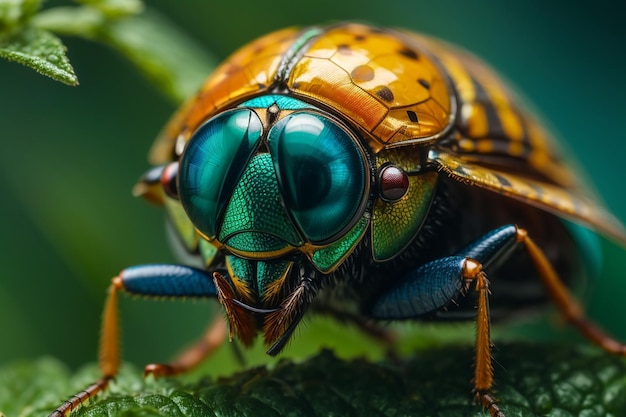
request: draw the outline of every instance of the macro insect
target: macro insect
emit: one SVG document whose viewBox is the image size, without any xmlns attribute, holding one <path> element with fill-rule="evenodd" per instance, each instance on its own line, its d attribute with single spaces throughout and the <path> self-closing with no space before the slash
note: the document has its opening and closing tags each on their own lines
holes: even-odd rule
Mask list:
<svg viewBox="0 0 626 417">
<path fill-rule="evenodd" d="M 477 328 L 473 386 L 479 403 L 494 416 L 504 415 L 491 392 L 494 377 L 491 362 L 490 321 L 551 300 L 565 317 L 591 341 L 612 353 L 625 354 L 626 348 L 588 320 L 568 290 L 579 271 L 584 270 L 582 250 L 575 230 L 582 225 L 625 243 L 625 229 L 608 211 L 595 203 L 562 158 L 552 138 L 491 69 L 475 57 L 440 40 L 410 32 L 346 23 L 329 26 L 281 30 L 256 40 L 233 54 L 210 76 L 198 94 L 183 105 L 154 144 L 150 158 L 155 165 L 135 187 L 135 193 L 164 206 L 175 245 L 197 265 L 142 265 L 123 270 L 112 282 L 105 308 L 100 354 L 101 379 L 59 407 L 51 416 L 62 417 L 107 387 L 119 367 L 117 304 L 118 292 L 152 296 L 217 298 L 223 307 L 232 336 L 248 346 L 259 333 L 273 356 L 281 351 L 306 312 L 313 309 L 350 316 L 355 320 L 454 319 L 475 320 Z M 194 366 L 212 350 L 211 343 L 200 342 L 170 364 L 148 364 L 146 372 L 159 376 L 176 375 Z"/>
</svg>

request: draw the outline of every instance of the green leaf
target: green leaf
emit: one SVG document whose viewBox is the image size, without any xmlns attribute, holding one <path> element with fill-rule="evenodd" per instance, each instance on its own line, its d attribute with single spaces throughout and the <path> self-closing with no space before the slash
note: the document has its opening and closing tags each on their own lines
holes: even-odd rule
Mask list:
<svg viewBox="0 0 626 417">
<path fill-rule="evenodd" d="M 27 28 L 27 29 L 0 43 L 0 56 L 9 60 L 17 62 L 34 69 L 38 72 L 54 79 L 70 85 L 77 85 L 78 81 L 73 69 L 66 55 L 66 48 L 56 36 L 46 31 L 34 28 Z"/>
<path fill-rule="evenodd" d="M 100 42 L 119 50 L 125 56 L 150 80 L 164 93 L 178 103 L 195 93 L 203 81 L 214 68 L 216 60 L 203 48 L 155 11 L 149 9 L 140 13 L 144 7 L 142 2 L 130 0 L 81 0 L 86 6 L 78 7 L 57 7 L 43 11 L 33 18 L 33 24 L 40 29 L 63 35 L 77 36 Z"/>
<path fill-rule="evenodd" d="M 272 368 L 256 367 L 216 381 L 207 378 L 187 385 L 177 378 L 143 381 L 138 371 L 125 367 L 108 391 L 91 404 L 80 409 L 76 416 L 91 417 L 110 416 L 171 416 L 190 417 L 213 416 L 371 416 L 488 416 L 474 401 L 470 385 L 473 348 L 468 346 L 450 346 L 442 348 L 423 350 L 402 361 L 374 363 L 358 359 L 348 361 L 339 359 L 328 350 L 303 362 L 282 361 Z M 565 345 L 542 345 L 518 343 L 501 345 L 494 354 L 496 361 L 496 395 L 502 410 L 507 417 L 546 416 L 626 416 L 626 363 L 624 359 L 592 349 Z M 63 368 L 45 360 L 30 365 L 16 364 L 0 370 L 0 387 L 17 384 L 8 394 L 0 389 L 0 411 L 24 417 L 43 416 L 62 401 L 62 397 L 53 400 L 50 391 L 58 394 L 60 385 L 67 396 L 97 377 L 95 366 L 82 371 L 69 381 Z M 32 387 L 27 395 L 22 394 L 22 387 Z"/>
<path fill-rule="evenodd" d="M 40 403 L 45 405 L 58 400 L 59 396 L 64 395 L 63 388 L 67 391 L 67 386 L 61 385 L 59 389 L 55 389 L 55 381 L 65 381 L 69 379 L 69 372 L 61 363 L 54 359 L 45 357 L 33 362 L 18 362 L 0 368 L 0 415 L 10 417 L 24 415 L 31 415 L 32 410 Z"/>
<path fill-rule="evenodd" d="M 103 28 L 102 41 L 119 50 L 165 93 L 177 102 L 181 102 L 196 92 L 202 82 L 214 68 L 216 62 L 210 54 L 155 11 L 147 10 L 143 14 L 115 21 Z"/>
</svg>

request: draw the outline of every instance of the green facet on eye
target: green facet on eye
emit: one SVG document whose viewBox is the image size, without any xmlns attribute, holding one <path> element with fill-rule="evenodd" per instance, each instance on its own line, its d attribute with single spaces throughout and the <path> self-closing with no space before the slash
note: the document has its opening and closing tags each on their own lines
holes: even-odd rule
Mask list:
<svg viewBox="0 0 626 417">
<path fill-rule="evenodd" d="M 194 224 L 202 233 L 211 238 L 215 237 L 220 219 L 227 205 L 231 195 L 249 160 L 256 148 L 262 132 L 262 125 L 257 115 L 246 109 L 239 109 L 221 114 L 207 122 L 196 131 L 189 141 L 183 155 L 179 169 L 179 195 L 185 210 Z"/>
<path fill-rule="evenodd" d="M 217 239 L 241 251 L 254 252 L 264 252 L 276 250 L 286 246 L 286 242 L 297 247 L 302 244 L 302 239 L 296 231 L 286 212 L 281 200 L 273 163 L 269 153 L 261 153 L 252 157 L 233 191 L 223 217 Z M 250 238 L 228 239 L 233 235 L 244 231 L 249 232 L 254 231 L 276 236 L 272 239 L 253 233 Z M 268 247 L 263 246 L 263 242 L 268 242 Z M 238 242 L 235 247 L 233 242 Z M 280 242 L 279 246 L 274 242 Z"/>
<path fill-rule="evenodd" d="M 224 244 L 230 248 L 243 252 L 254 253 L 275 252 L 287 248 L 288 246 L 287 242 L 279 237 L 264 232 L 246 231 L 232 236 L 225 240 Z"/>
<path fill-rule="evenodd" d="M 363 216 L 344 236 L 329 246 L 314 251 L 311 257 L 311 261 L 320 272 L 327 273 L 331 271 L 352 252 L 360 241 L 369 223 L 369 216 Z"/>
<path fill-rule="evenodd" d="M 286 117 L 277 123 L 270 131 L 268 137 L 268 145 L 274 164 L 285 205 L 304 235 L 312 242 L 323 242 L 343 231 L 351 224 L 362 202 L 366 183 L 366 171 L 362 153 L 352 137 L 341 127 L 329 119 L 315 114 L 300 112 Z"/>
</svg>

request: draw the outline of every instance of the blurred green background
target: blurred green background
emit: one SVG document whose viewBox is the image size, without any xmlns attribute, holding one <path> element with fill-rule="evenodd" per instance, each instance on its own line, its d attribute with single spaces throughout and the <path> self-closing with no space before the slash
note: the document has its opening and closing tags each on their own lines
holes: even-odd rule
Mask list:
<svg viewBox="0 0 626 417">
<path fill-rule="evenodd" d="M 57 356 L 73 367 L 95 359 L 101 309 L 109 279 L 125 266 L 150 262 L 174 262 L 164 235 L 162 211 L 129 195 L 135 180 L 147 169 L 146 154 L 152 140 L 174 110 L 174 105 L 159 93 L 119 54 L 89 41 L 64 38 L 81 85 L 72 88 L 43 77 L 14 63 L 0 62 L 0 363 L 47 354 Z M 518 87 L 566 141 L 610 209 L 626 222 L 626 200 L 622 167 L 626 156 L 626 88 L 625 27 L 622 10 L 616 10 L 610 0 L 590 2 L 500 1 L 445 1 L 388 0 L 380 2 L 358 0 L 301 2 L 291 0 L 223 2 L 154 0 L 147 2 L 220 58 L 260 35 L 282 27 L 345 20 L 358 20 L 424 32 L 460 45 L 483 57 Z M 208 303 L 165 303 L 122 300 L 125 358 L 138 364 L 164 360 L 203 330 L 211 309 Z M 591 316 L 625 340 L 623 301 L 626 296 L 626 251 L 606 243 L 605 270 L 586 295 Z M 46 7 L 68 2 L 48 1 Z"/>
</svg>

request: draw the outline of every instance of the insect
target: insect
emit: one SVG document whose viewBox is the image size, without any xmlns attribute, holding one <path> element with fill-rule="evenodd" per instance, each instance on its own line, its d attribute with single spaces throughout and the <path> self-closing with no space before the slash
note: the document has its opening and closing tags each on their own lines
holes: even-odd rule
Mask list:
<svg viewBox="0 0 626 417">
<path fill-rule="evenodd" d="M 331 26 L 281 30 L 261 38 L 237 51 L 210 76 L 200 91 L 176 113 L 152 148 L 151 159 L 155 166 L 139 182 L 134 192 L 164 206 L 176 246 L 199 265 L 142 265 L 123 270 L 112 282 L 105 308 L 100 354 L 101 379 L 59 407 L 51 416 L 63 416 L 102 390 L 117 373 L 120 357 L 118 350 L 117 297 L 119 292 L 152 296 L 217 298 L 223 307 L 232 335 L 248 346 L 258 334 L 264 338 L 271 356 L 280 353 L 307 310 L 317 308 L 350 315 L 354 320 L 453 319 L 475 320 L 477 329 L 473 387 L 480 404 L 494 416 L 504 416 L 492 392 L 490 321 L 551 300 L 588 339 L 610 352 L 625 354 L 626 348 L 588 321 L 567 288 L 584 267 L 574 222 L 626 243 L 626 232 L 618 220 L 591 199 L 573 171 L 565 163 L 551 137 L 490 68 L 475 57 L 440 40 L 409 32 L 345 23 Z M 218 324 L 195 346 L 170 364 L 149 364 L 145 371 L 157 376 L 176 375 L 194 366 L 226 337 L 226 326 Z"/>
</svg>

